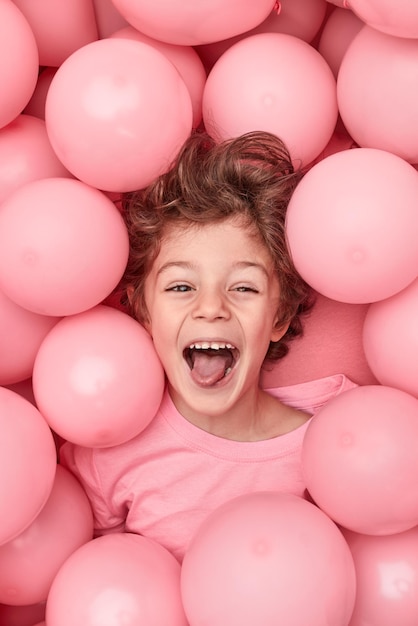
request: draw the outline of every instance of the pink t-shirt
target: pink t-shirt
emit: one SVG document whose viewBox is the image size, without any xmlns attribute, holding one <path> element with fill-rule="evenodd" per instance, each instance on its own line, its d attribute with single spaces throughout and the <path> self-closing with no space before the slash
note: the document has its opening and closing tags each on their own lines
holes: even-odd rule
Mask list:
<svg viewBox="0 0 418 626">
<path fill-rule="evenodd" d="M 238 442 L 220 438 L 194 426 L 180 415 L 166 392 L 159 411 L 149 426 L 132 440 L 111 448 L 86 448 L 66 442 L 61 449 L 61 463 L 74 473 L 81 482 L 89 498 L 93 509 L 97 534 L 115 531 L 124 531 L 140 534 L 156 541 L 165 547 L 181 561 L 190 541 L 207 515 L 223 503 L 237 496 L 254 491 L 276 490 L 305 496 L 305 487 L 301 470 L 301 452 L 303 440 L 309 421 L 291 432 L 268 440 L 252 442 Z M 305 411 L 313 415 L 327 401 L 356 385 L 343 375 L 334 375 L 319 380 L 268 390 L 285 404 Z"/>
</svg>

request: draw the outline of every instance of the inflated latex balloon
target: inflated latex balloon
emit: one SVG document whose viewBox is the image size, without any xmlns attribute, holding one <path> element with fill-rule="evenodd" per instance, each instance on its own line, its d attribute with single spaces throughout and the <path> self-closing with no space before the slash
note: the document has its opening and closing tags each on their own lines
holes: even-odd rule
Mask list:
<svg viewBox="0 0 418 626">
<path fill-rule="evenodd" d="M 52 489 L 56 471 L 56 450 L 52 433 L 40 412 L 30 402 L 11 390 L 0 386 L 0 508 L 1 512 L 0 545 L 13 539 L 30 525 L 45 505 Z"/>
<path fill-rule="evenodd" d="M 348 543 L 355 563 L 357 586 L 355 607 L 349 626 L 363 626 L 367 625 L 386 626 L 416 626 L 418 614 L 418 597 L 416 588 L 418 575 L 418 526 L 407 531 L 393 535 L 380 537 L 360 534 L 345 531 L 344 535 Z"/>
<path fill-rule="evenodd" d="M 0 204 L 11 193 L 26 183 L 43 178 L 54 177 L 71 177 L 70 173 L 59 160 L 49 141 L 44 121 L 30 115 L 22 114 L 0 130 Z"/>
<path fill-rule="evenodd" d="M 36 355 L 43 340 L 48 333 L 57 322 L 59 318 L 39 315 L 21 307 L 5 296 L 0 289 L 0 318 L 1 322 L 0 345 L 0 385 L 7 385 L 28 379 L 32 376 L 33 367 Z"/>
<path fill-rule="evenodd" d="M 125 313 L 105 305 L 99 305 L 88 311 L 62 319 L 45 338 L 36 357 L 33 374 L 33 389 L 37 405 L 53 430 L 64 438 L 84 446 L 103 447 L 117 445 L 135 436 L 148 425 L 158 410 L 164 389 L 164 373 L 153 346 L 151 337 L 139 323 Z"/>
<path fill-rule="evenodd" d="M 28 0 L 14 0 L 14 2 L 24 14 L 30 25 L 35 37 L 39 53 L 39 65 L 58 67 L 64 60 L 80 47 L 98 39 L 97 28 L 92 0 L 71 0 L 71 2 L 56 2 L 56 0 L 39 0 L 35 2 Z"/>
<path fill-rule="evenodd" d="M 335 80 L 327 63 L 315 49 L 305 42 L 291 35 L 275 33 L 262 33 L 243 39 L 231 47 L 220 57 L 209 74 L 203 94 L 203 120 L 208 133 L 219 140 L 240 135 L 248 131 L 259 130 L 269 131 L 281 137 L 288 147 L 293 159 L 297 164 L 307 165 L 322 151 L 330 139 L 335 127 L 338 113 L 337 108 Z"/>
<path fill-rule="evenodd" d="M 317 505 L 337 523 L 346 528 L 360 533 L 378 535 L 392 534 L 403 531 L 418 525 L 418 486 L 415 478 L 418 470 L 418 399 L 398 389 L 376 385 L 365 385 L 347 391 L 333 399 L 318 412 L 310 422 L 305 436 L 302 454 L 303 471 L 308 491 Z"/>
<path fill-rule="evenodd" d="M 418 124 L 418 92 L 415 88 L 418 80 L 418 39 L 406 39 L 385 34 L 365 25 L 354 39 L 343 57 L 338 75 L 337 92 L 340 114 L 349 133 L 360 146 L 383 149 L 394 153 L 412 163 L 418 163 L 418 145 L 416 131 Z"/>
<path fill-rule="evenodd" d="M 109 38 L 88 44 L 74 53 L 60 66 L 51 83 L 46 100 L 45 115 L 47 130 L 51 143 L 60 160 L 77 178 L 94 187 L 107 191 L 131 191 L 145 186 L 157 176 L 167 170 L 180 147 L 191 132 L 193 115 L 190 94 L 180 74 L 166 56 L 151 46 L 138 41 L 116 38 Z"/>
<path fill-rule="evenodd" d="M 39 66 L 39 55 L 34 34 L 26 18 L 12 0 L 1 0 L 0 5 L 0 57 L 2 61 L 0 65 L 0 83 L 2 87 L 0 94 L 0 128 L 5 126 L 21 113 L 32 96 L 37 81 Z"/>
<path fill-rule="evenodd" d="M 202 116 L 202 102 L 203 92 L 206 81 L 206 72 L 202 62 L 196 50 L 190 46 L 183 46 L 165 43 L 149 37 L 130 26 L 114 32 L 112 37 L 135 40 L 152 46 L 166 56 L 178 70 L 188 89 L 191 99 L 193 111 L 193 127 L 197 128 L 201 122 Z"/>
<path fill-rule="evenodd" d="M 209 624 L 213 626 L 227 626 L 238 624 L 244 626 L 285 624 L 295 626 L 323 626 L 326 614 L 328 622 L 334 626 L 347 626 L 353 608 L 355 592 L 355 580 L 353 563 L 348 547 L 339 530 L 325 514 L 309 502 L 294 495 L 277 492 L 258 492 L 236 498 L 221 506 L 208 516 L 191 542 L 183 560 L 181 580 L 183 603 L 190 626 Z"/>
<path fill-rule="evenodd" d="M 418 330 L 416 322 L 418 314 L 418 280 L 415 280 L 405 289 L 390 298 L 372 304 L 369 308 L 363 325 L 363 344 L 365 356 L 372 371 L 381 383 L 401 389 L 418 397 Z"/>
<path fill-rule="evenodd" d="M 155 39 L 179 45 L 197 45 L 225 39 L 247 31 L 259 24 L 269 15 L 275 5 L 275 0 L 259 0 L 255 2 L 251 0 L 213 0 L 209 3 L 192 0 L 155 0 L 151 3 L 147 0 L 113 0 L 114 4 L 123 17 L 133 26 L 142 32 Z"/>
<path fill-rule="evenodd" d="M 0 287 L 8 297 L 21 306 L 39 314 L 54 316 L 71 315 L 88 309 L 100 303 L 117 285 L 125 268 L 129 252 L 129 246 L 127 230 L 120 213 L 111 200 L 99 191 L 78 180 L 61 178 L 46 178 L 25 184 L 7 197 L 0 207 Z"/>
<path fill-rule="evenodd" d="M 180 594 L 180 564 L 167 550 L 155 542 L 141 536 L 129 533 L 114 533 L 97 538 L 82 546 L 70 556 L 60 569 L 52 584 L 46 607 L 46 622 L 54 626 L 72 626 L 79 624 L 85 626 L 97 626 L 101 624 L 126 624 L 150 626 L 187 626 Z"/>
<path fill-rule="evenodd" d="M 38 603 L 34 605 L 18 606 L 0 604 L 0 623 L 9 626 L 26 626 L 34 624 L 35 625 L 44 626 L 44 622 L 38 620 L 43 620 L 45 616 L 45 603 Z"/>
<path fill-rule="evenodd" d="M 0 601 L 6 604 L 17 605 L 26 605 L 46 601 L 53 580 L 60 567 L 75 550 L 93 538 L 93 514 L 85 492 L 75 477 L 66 469 L 58 465 L 51 493 L 44 507 L 29 527 L 14 539 L 0 546 Z"/>
<path fill-rule="evenodd" d="M 346 10 L 340 7 L 336 7 L 331 13 L 327 19 L 321 33 L 318 45 L 318 50 L 328 63 L 332 70 L 335 77 L 337 78 L 340 66 L 343 58 L 349 46 L 354 38 L 364 25 L 363 21 L 351 11 Z"/>
<path fill-rule="evenodd" d="M 115 32 L 128 26 L 128 22 L 122 16 L 116 8 L 112 0 L 93 0 L 93 4 L 95 13 L 97 26 L 100 39 L 104 39 L 110 36 Z"/>
<path fill-rule="evenodd" d="M 286 228 L 289 245 L 297 270 L 316 290 L 329 298 L 349 303 L 369 303 L 389 297 L 402 290 L 416 278 L 418 265 L 418 215 L 416 204 L 418 193 L 418 174 L 414 167 L 399 157 L 386 151 L 362 148 L 339 151 L 316 163 L 306 174 L 296 189 L 289 203 Z"/>
<path fill-rule="evenodd" d="M 395 4 L 392 0 L 348 0 L 348 4 L 351 10 L 355 13 L 372 28 L 391 35 L 403 38 L 418 38 L 418 6 L 416 2 L 409 0 L 397 0 Z"/>
</svg>

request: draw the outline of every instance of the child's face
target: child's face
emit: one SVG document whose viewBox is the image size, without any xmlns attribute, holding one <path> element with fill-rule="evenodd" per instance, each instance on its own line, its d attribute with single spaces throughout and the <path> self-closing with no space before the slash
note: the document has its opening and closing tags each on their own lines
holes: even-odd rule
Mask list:
<svg viewBox="0 0 418 626">
<path fill-rule="evenodd" d="M 270 341 L 278 341 L 287 327 L 276 328 L 276 323 L 280 289 L 270 256 L 265 248 L 249 229 L 228 221 L 197 228 L 172 227 L 163 239 L 160 252 L 145 283 L 145 297 L 149 321 L 147 325 L 166 373 L 172 398 L 178 410 L 186 417 L 224 414 L 239 404 L 245 407 L 245 400 L 258 393 L 260 372 Z"/>
</svg>

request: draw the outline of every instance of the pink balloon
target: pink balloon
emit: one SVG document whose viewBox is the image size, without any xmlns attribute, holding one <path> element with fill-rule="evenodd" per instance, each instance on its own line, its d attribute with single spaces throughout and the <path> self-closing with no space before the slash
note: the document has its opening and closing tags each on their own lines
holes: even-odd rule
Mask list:
<svg viewBox="0 0 418 626">
<path fill-rule="evenodd" d="M 107 38 L 117 31 L 128 26 L 128 22 L 122 16 L 116 8 L 112 0 L 93 0 L 93 4 L 95 13 L 97 26 L 100 40 L 101 39 Z"/>
<path fill-rule="evenodd" d="M 9 124 L 0 130 L 0 204 L 11 193 L 26 183 L 43 178 L 54 177 L 67 177 L 71 176 L 54 152 L 48 138 L 44 121 L 35 117 L 25 114 L 17 117 Z"/>
<path fill-rule="evenodd" d="M 153 346 L 152 339 L 141 325 L 125 313 L 108 306 L 99 305 L 88 311 L 62 319 L 45 338 L 36 357 L 33 374 L 33 389 L 37 405 L 52 429 L 65 439 L 88 447 L 105 447 L 119 444 L 135 436 L 147 426 L 156 413 L 161 401 L 164 388 L 164 373 Z"/>
<path fill-rule="evenodd" d="M 0 527 L 0 545 L 13 539 L 30 525 L 43 508 L 51 492 L 56 470 L 56 450 L 52 433 L 40 412 L 30 402 L 11 390 L 0 386 L 0 508 L 2 517 Z"/>
<path fill-rule="evenodd" d="M 306 174 L 296 189 L 290 201 L 287 214 L 287 236 L 296 267 L 300 273 L 316 290 L 329 298 L 349 303 L 369 303 L 389 297 L 404 288 L 416 278 L 418 263 L 418 214 L 416 204 L 418 193 L 418 173 L 410 164 L 393 154 L 385 151 L 362 148 L 339 151 L 315 164 Z"/>
<path fill-rule="evenodd" d="M 405 532 L 393 535 L 380 537 L 363 535 L 346 531 L 344 534 L 353 556 L 356 571 L 357 589 L 355 606 L 350 626 L 363 626 L 367 624 L 379 626 L 416 626 L 418 613 L 418 598 L 417 589 L 418 567 L 418 526 Z"/>
<path fill-rule="evenodd" d="M 0 338 L 0 385 L 7 385 L 26 380 L 32 376 L 33 367 L 36 355 L 43 340 L 48 333 L 57 322 L 59 318 L 39 315 L 17 305 L 3 294 L 0 289 L 0 316 L 2 327 Z"/>
<path fill-rule="evenodd" d="M 418 39 L 405 39 L 384 34 L 368 26 L 364 26 L 352 42 L 342 59 L 337 84 L 337 92 L 340 114 L 349 133 L 360 146 L 382 149 L 398 155 L 411 163 L 418 163 L 418 145 L 415 132 L 418 122 L 418 92 L 415 87 L 418 79 Z"/>
<path fill-rule="evenodd" d="M 46 100 L 45 119 L 50 141 L 59 158 L 74 175 L 85 183 L 106 191 L 129 191 L 146 186 L 154 178 L 168 169 L 172 160 L 192 129 L 192 106 L 189 92 L 181 76 L 167 57 L 151 46 L 140 42 L 117 38 L 111 38 L 91 43 L 76 51 L 60 66 L 51 83 Z"/>
<path fill-rule="evenodd" d="M 34 34 L 25 16 L 11 0 L 1 0 L 0 5 L 0 57 L 2 61 L 0 65 L 0 83 L 2 87 L 0 94 L 0 128 L 5 126 L 21 113 L 33 94 L 37 81 L 39 65 L 39 58 L 37 46 Z"/>
<path fill-rule="evenodd" d="M 129 244 L 127 230 L 120 213 L 111 200 L 99 191 L 78 180 L 59 178 L 47 178 L 25 184 L 5 199 L 0 208 L 0 287 L 8 297 L 21 306 L 39 314 L 55 316 L 71 315 L 95 306 L 108 296 L 118 283 L 125 268 L 129 252 Z"/>
<path fill-rule="evenodd" d="M 87 496 L 76 478 L 61 466 L 57 466 L 55 480 L 49 498 L 39 514 L 28 528 L 11 541 L 0 546 L 0 599 L 3 603 L 13 605 L 27 605 L 46 601 L 53 579 L 64 562 L 78 548 L 93 538 L 93 516 Z"/>
<path fill-rule="evenodd" d="M 305 436 L 302 454 L 303 470 L 308 491 L 317 505 L 338 524 L 356 532 L 375 535 L 391 534 L 404 531 L 418 524 L 418 485 L 416 479 L 418 468 L 418 399 L 400 390 L 390 387 L 375 385 L 365 385 L 345 392 L 332 400 L 319 411 L 311 421 Z"/>
<path fill-rule="evenodd" d="M 251 0 L 213 0 L 209 3 L 196 2 L 192 0 L 155 0 L 151 2 L 147 0 L 113 0 L 114 4 L 123 17 L 133 26 L 142 32 L 155 39 L 179 45 L 197 45 L 222 40 L 247 31 L 259 24 L 269 15 L 275 5 L 274 0 L 259 0 L 255 2 Z"/>
<path fill-rule="evenodd" d="M 343 58 L 349 46 L 355 37 L 364 25 L 364 22 L 356 15 L 352 12 L 340 7 L 336 7 L 331 13 L 327 19 L 321 33 L 318 45 L 318 50 L 327 62 L 333 73 L 337 79 L 340 66 Z"/>
<path fill-rule="evenodd" d="M 52 584 L 46 607 L 46 622 L 54 626 L 73 626 L 77 624 L 85 626 L 96 626 L 100 624 L 126 624 L 150 626 L 188 626 L 181 603 L 180 588 L 180 566 L 176 559 L 163 547 L 147 538 L 129 533 L 114 533 L 97 538 L 81 547 L 69 557 L 61 568 Z"/>
<path fill-rule="evenodd" d="M 79 48 L 93 41 L 97 40 L 98 36 L 97 28 L 92 0 L 71 0 L 71 2 L 56 2 L 56 0 L 38 0 L 34 2 L 30 0 L 13 0 L 25 16 L 35 36 L 39 54 L 39 65 L 58 67 L 64 60 Z"/>
<path fill-rule="evenodd" d="M 165 55 L 173 64 L 178 70 L 188 89 L 191 99 L 193 114 L 193 127 L 197 129 L 202 119 L 202 104 L 203 92 L 206 81 L 206 72 L 202 62 L 196 50 L 190 46 L 183 46 L 165 43 L 149 37 L 130 26 L 114 32 L 112 37 L 134 40 L 150 45 Z"/>
<path fill-rule="evenodd" d="M 45 118 L 45 104 L 48 91 L 53 78 L 57 70 L 55 67 L 47 67 L 42 69 L 41 69 L 34 92 L 24 110 L 25 114 L 34 116 L 44 120 Z"/>
<path fill-rule="evenodd" d="M 203 118 L 206 129 L 216 140 L 232 137 L 254 130 L 270 131 L 281 137 L 287 145 L 294 161 L 306 165 L 322 151 L 330 139 L 337 121 L 337 108 L 335 80 L 328 65 L 318 52 L 306 42 L 287 34 L 265 33 L 245 38 L 228 49 L 219 59 L 208 76 L 203 96 Z"/>
<path fill-rule="evenodd" d="M 418 38 L 418 6 L 416 2 L 409 0 L 397 0 L 396 4 L 389 0 L 348 0 L 349 7 L 355 13 L 365 22 L 374 29 L 395 36 L 403 38 Z"/>
<path fill-rule="evenodd" d="M 416 322 L 418 318 L 418 278 L 405 289 L 390 298 L 371 305 L 365 318 L 363 329 L 363 345 L 366 358 L 371 369 L 380 383 L 401 389 L 418 397 L 418 381 L 417 377 L 418 365 L 418 330 Z"/>
<path fill-rule="evenodd" d="M 222 54 L 235 43 L 253 34 L 266 33 L 283 33 L 295 36 L 309 43 L 313 40 L 320 29 L 326 15 L 327 5 L 326 0 L 282 0 L 278 11 L 275 7 L 264 20 L 252 29 L 234 37 L 195 47 L 207 70 L 210 70 Z"/>
<path fill-rule="evenodd" d="M 258 492 L 236 498 L 226 503 L 210 514 L 193 539 L 184 557 L 181 579 L 183 603 L 190 626 L 209 624 L 213 626 L 228 626 L 232 624 L 274 626 L 281 624 L 296 626 L 323 626 L 325 617 L 328 623 L 334 626 L 347 626 L 353 608 L 355 592 L 354 567 L 348 547 L 339 530 L 324 513 L 307 501 L 294 495 L 277 492 Z"/>
</svg>

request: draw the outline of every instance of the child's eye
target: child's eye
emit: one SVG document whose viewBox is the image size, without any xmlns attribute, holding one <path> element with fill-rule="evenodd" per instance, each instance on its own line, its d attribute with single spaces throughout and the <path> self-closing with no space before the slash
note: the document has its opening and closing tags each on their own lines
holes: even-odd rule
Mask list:
<svg viewBox="0 0 418 626">
<path fill-rule="evenodd" d="M 176 284 L 166 289 L 166 291 L 178 292 L 182 293 L 186 292 L 191 291 L 192 288 L 188 285 L 184 284 Z"/>
<path fill-rule="evenodd" d="M 258 291 L 256 288 L 248 286 L 242 285 L 237 287 L 236 286 L 235 291 L 237 291 L 243 293 L 247 292 L 258 293 Z"/>
</svg>

